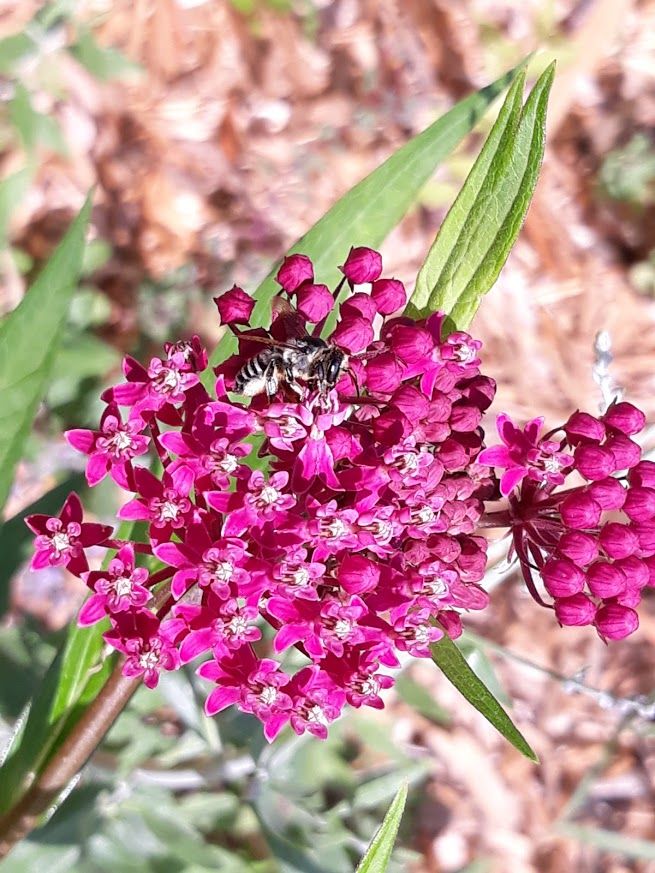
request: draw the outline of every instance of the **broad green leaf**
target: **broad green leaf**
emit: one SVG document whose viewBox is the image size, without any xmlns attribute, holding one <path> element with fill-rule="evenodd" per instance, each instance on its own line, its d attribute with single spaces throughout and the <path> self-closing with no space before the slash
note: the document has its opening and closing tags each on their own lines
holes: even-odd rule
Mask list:
<svg viewBox="0 0 655 873">
<path fill-rule="evenodd" d="M 357 868 L 356 873 L 383 873 L 387 870 L 403 813 L 407 797 L 407 785 L 403 784 L 394 799 L 380 827 L 374 836 L 365 854 Z"/>
<path fill-rule="evenodd" d="M 419 274 L 407 311 L 411 316 L 422 316 L 440 309 L 449 315 L 452 327 L 462 329 L 468 326 L 483 296 L 493 285 L 522 226 L 536 183 L 544 151 L 547 101 L 554 74 L 554 65 L 550 65 L 536 83 L 522 108 L 521 102 L 525 76 L 523 72 L 517 77 L 509 91 L 497 120 L 464 185 L 442 224 L 436 239 Z"/>
<path fill-rule="evenodd" d="M 513 81 L 525 64 L 521 64 L 478 92 L 461 101 L 424 131 L 401 148 L 347 193 L 301 238 L 291 248 L 288 253 L 301 252 L 313 258 L 317 280 L 328 285 L 337 283 L 341 275 L 337 267 L 345 260 L 351 245 L 378 246 L 398 223 L 441 161 L 454 149 L 474 126 L 494 99 Z M 250 322 L 254 327 L 270 324 L 270 301 L 279 288 L 274 280 L 277 264 L 255 291 L 256 305 Z M 226 332 L 211 357 L 211 362 L 215 365 L 234 352 L 236 345 L 232 333 Z"/>
<path fill-rule="evenodd" d="M 84 235 L 91 205 L 89 198 L 48 263 L 17 308 L 8 315 L 0 325 L 0 394 L 2 401 L 0 408 L 0 509 L 6 500 L 13 478 L 14 468 L 19 460 L 38 405 L 42 398 L 54 364 L 68 307 L 81 265 Z"/>
<path fill-rule="evenodd" d="M 469 703 L 489 721 L 515 748 L 532 761 L 538 762 L 538 758 L 498 701 L 471 668 L 457 646 L 448 636 L 444 635 L 440 640 L 431 646 L 432 658 L 448 679 Z"/>
</svg>

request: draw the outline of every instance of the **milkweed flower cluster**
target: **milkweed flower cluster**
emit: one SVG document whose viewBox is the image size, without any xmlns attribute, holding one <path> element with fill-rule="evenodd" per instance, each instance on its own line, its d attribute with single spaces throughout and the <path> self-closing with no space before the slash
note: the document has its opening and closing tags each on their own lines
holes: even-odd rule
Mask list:
<svg viewBox="0 0 655 873">
<path fill-rule="evenodd" d="M 104 638 L 126 656 L 124 671 L 154 686 L 160 673 L 202 656 L 201 674 L 216 684 L 205 706 L 210 715 L 232 704 L 259 717 L 270 740 L 286 724 L 322 737 L 345 705 L 382 707 L 381 691 L 393 683 L 385 668 L 397 667 L 399 652 L 428 657 L 432 641 L 461 633 L 460 611 L 484 608 L 489 598 L 479 585 L 486 566 L 486 540 L 476 533 L 486 493 L 492 492 L 491 471 L 476 462 L 484 443 L 480 419 L 494 397 L 494 381 L 480 373 L 479 343 L 462 331 L 442 338 L 442 315 L 419 321 L 391 316 L 406 305 L 403 283 L 382 276 L 381 255 L 368 248 L 355 248 L 341 269 L 345 277 L 334 293 L 315 281 L 311 260 L 299 254 L 286 258 L 279 272 L 280 295 L 294 311 L 275 319 L 269 331 L 250 329 L 253 300 L 236 286 L 216 300 L 221 319 L 237 336 L 240 351 L 217 369 L 213 394 L 200 381 L 208 359 L 198 340 L 166 346 L 166 357 L 153 359 L 146 368 L 128 356 L 124 363 L 125 381 L 102 394 L 107 406 L 98 430 L 73 430 L 66 435 L 70 443 L 88 456 L 87 479 L 93 485 L 108 475 L 131 495 L 118 514 L 121 520 L 146 523 L 147 537 L 141 542 L 116 541 L 107 527 L 82 524 L 78 498 L 71 497 L 61 519 L 29 519 L 39 537 L 34 565 L 63 564 L 85 580 L 92 593 L 79 615 L 83 625 L 108 617 L 112 625 Z M 358 289 L 339 305 L 336 326 L 324 347 L 341 351 L 334 388 L 299 375 L 295 386 L 281 376 L 276 396 L 258 393 L 247 406 L 230 394 L 238 368 L 274 343 L 283 346 L 301 332 L 319 334 L 343 284 L 369 286 L 368 294 Z M 105 570 L 88 571 L 82 548 L 99 544 L 118 550 Z M 308 661 L 292 675 L 282 667 L 292 646 Z M 152 575 L 134 559 L 140 553 L 157 557 L 160 569 Z M 157 474 L 137 461 L 153 448 L 161 466 Z M 272 654 L 260 640 L 266 623 L 272 637 Z"/>
<path fill-rule="evenodd" d="M 614 403 L 600 418 L 578 410 L 561 428 L 540 438 L 543 419 L 534 419 L 521 430 L 505 416 L 498 417 L 498 430 L 503 444 L 486 449 L 479 459 L 503 470 L 499 490 L 508 497 L 509 509 L 501 521 L 511 527 L 513 543 L 528 588 L 539 603 L 552 606 L 561 625 L 594 625 L 602 639 L 611 640 L 623 639 L 639 627 L 637 611 L 644 588 L 655 586 L 655 463 L 641 458 L 641 447 L 632 438 L 645 427 L 645 415 L 629 402 Z M 537 570 L 552 604 L 545 604 L 533 578 Z"/>
<path fill-rule="evenodd" d="M 498 418 L 502 445 L 485 449 L 481 419 L 494 398 L 495 382 L 480 372 L 480 343 L 464 332 L 446 333 L 442 313 L 418 321 L 396 315 L 407 303 L 403 283 L 383 276 L 380 254 L 362 246 L 352 249 L 342 268 L 343 279 L 333 291 L 315 280 L 313 263 L 302 254 L 286 257 L 276 277 L 280 288 L 269 329 L 251 327 L 255 301 L 238 286 L 215 299 L 221 322 L 234 334 L 239 350 L 212 372 L 198 338 L 165 346 L 165 355 L 144 366 L 127 356 L 123 382 L 103 392 L 106 408 L 97 430 L 69 430 L 67 441 L 88 457 L 86 474 L 90 486 L 109 476 L 130 495 L 117 515 L 146 533 L 137 540 L 120 540 L 108 526 L 84 523 L 79 498 L 71 494 L 59 517 L 30 516 L 28 523 L 37 536 L 33 568 L 62 564 L 85 581 L 91 592 L 78 617 L 82 626 L 109 619 L 105 640 L 125 655 L 123 672 L 154 688 L 161 672 L 202 657 L 198 673 L 215 684 L 205 704 L 210 716 L 232 705 L 259 718 L 270 741 L 288 722 L 294 731 L 322 737 L 346 704 L 381 708 L 401 652 L 425 658 L 444 633 L 455 639 L 461 632 L 461 613 L 485 608 L 489 597 L 480 584 L 485 572 L 487 540 L 480 533 L 486 500 L 507 497 L 508 510 L 487 514 L 485 524 L 509 526 L 528 588 L 542 604 L 532 571 L 540 571 L 560 624 L 593 624 L 606 640 L 623 637 L 637 626 L 635 606 L 655 570 L 655 465 L 640 461 L 640 449 L 630 438 L 644 425 L 641 413 L 627 404 L 614 405 L 600 420 L 576 412 L 561 431 L 540 437 L 541 419 L 519 429 L 505 415 Z M 113 552 L 105 570 L 90 570 L 83 550 L 100 544 Z M 571 474 L 581 475 L 587 484 L 561 490 Z M 327 340 L 320 340 L 332 318 L 335 326 Z M 621 510 L 627 522 L 608 516 Z M 352 293 L 339 303 L 346 284 Z"/>
</svg>

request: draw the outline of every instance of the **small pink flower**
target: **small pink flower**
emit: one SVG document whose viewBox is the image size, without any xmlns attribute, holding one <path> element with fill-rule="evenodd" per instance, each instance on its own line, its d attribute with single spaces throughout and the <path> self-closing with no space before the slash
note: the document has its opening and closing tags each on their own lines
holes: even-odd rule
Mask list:
<svg viewBox="0 0 655 873">
<path fill-rule="evenodd" d="M 95 593 L 85 602 L 80 611 L 78 621 L 80 627 L 96 623 L 107 615 L 129 611 L 139 611 L 151 598 L 151 593 L 146 586 L 149 575 L 146 568 L 135 566 L 133 545 L 129 544 L 120 548 L 116 556 L 109 563 L 107 570 L 91 571 L 85 574 L 85 582 Z"/>
<path fill-rule="evenodd" d="M 138 612 L 128 612 L 118 613 L 112 620 L 112 630 L 104 634 L 104 640 L 127 656 L 122 669 L 123 675 L 130 678 L 142 676 L 145 685 L 149 688 L 157 687 L 160 672 L 174 670 L 179 666 L 179 655 L 175 646 L 160 633 L 160 621 L 152 612 L 142 610 Z"/>
<path fill-rule="evenodd" d="M 138 417 L 123 424 L 117 404 L 109 404 L 102 415 L 99 430 L 75 429 L 66 432 L 65 437 L 72 447 L 89 456 L 86 472 L 87 483 L 91 486 L 97 485 L 109 473 L 120 486 L 127 489 L 129 485 L 127 466 L 132 459 L 147 452 L 150 440 L 142 432 L 146 425 Z"/>
<path fill-rule="evenodd" d="M 36 534 L 35 551 L 31 563 L 31 568 L 37 570 L 55 566 L 65 566 L 73 575 L 80 576 L 89 569 L 84 552 L 85 548 L 102 544 L 108 540 L 113 532 L 111 526 L 83 522 L 83 509 L 78 495 L 72 492 L 67 498 L 58 516 L 52 517 L 40 514 L 27 515 L 25 522 L 32 532 Z"/>
</svg>

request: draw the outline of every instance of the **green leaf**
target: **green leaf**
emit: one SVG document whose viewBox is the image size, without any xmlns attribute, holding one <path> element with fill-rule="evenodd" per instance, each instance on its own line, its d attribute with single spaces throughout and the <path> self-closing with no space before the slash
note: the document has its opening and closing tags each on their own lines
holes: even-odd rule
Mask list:
<svg viewBox="0 0 655 873">
<path fill-rule="evenodd" d="M 5 75 L 11 74 L 16 63 L 28 54 L 37 51 L 37 46 L 33 39 L 24 32 L 6 36 L 0 40 L 0 74 Z"/>
<path fill-rule="evenodd" d="M 437 724 L 446 726 L 452 724 L 452 717 L 449 712 L 436 701 L 431 693 L 421 684 L 410 677 L 404 670 L 397 675 L 394 688 L 400 698 L 422 716 Z"/>
<path fill-rule="evenodd" d="M 403 784 L 398 791 L 380 827 L 374 836 L 365 854 L 357 868 L 356 873 L 384 873 L 387 869 L 403 813 L 407 797 L 407 785 Z"/>
<path fill-rule="evenodd" d="M 91 205 L 89 198 L 44 269 L 17 308 L 8 315 L 0 325 L 0 395 L 2 399 L 0 410 L 0 508 L 4 505 L 13 479 L 14 468 L 19 460 L 38 405 L 42 398 L 51 373 L 61 338 L 63 326 L 71 297 L 81 266 L 85 232 Z"/>
<path fill-rule="evenodd" d="M 39 112 L 34 109 L 27 89 L 22 84 L 16 84 L 13 98 L 9 103 L 9 118 L 19 134 L 26 152 L 32 153 L 38 145 L 42 145 L 64 156 L 67 156 L 67 148 L 57 121 L 52 117 Z"/>
<path fill-rule="evenodd" d="M 65 737 L 64 726 L 69 730 L 79 717 L 82 708 L 87 701 L 86 696 L 81 700 L 87 684 L 94 676 L 103 644 L 102 632 L 107 629 L 104 623 L 81 629 L 74 622 L 69 625 L 67 639 L 48 670 L 33 702 L 23 729 L 15 738 L 6 760 L 0 770 L 0 813 L 9 808 L 29 785 L 32 776 L 43 769 Z"/>
<path fill-rule="evenodd" d="M 471 669 L 458 647 L 448 636 L 444 635 L 440 640 L 431 646 L 432 658 L 448 679 L 469 703 L 477 710 L 518 750 L 529 759 L 538 763 L 538 757 L 515 726 L 501 705 L 478 676 Z"/>
<path fill-rule="evenodd" d="M 90 73 L 98 79 L 105 81 L 120 78 L 132 78 L 141 71 L 141 67 L 130 60 L 120 52 L 110 47 L 105 48 L 99 45 L 90 30 L 82 29 L 75 44 L 70 47 L 69 51 Z"/>
<path fill-rule="evenodd" d="M 398 150 L 380 166 L 342 197 L 289 251 L 305 253 L 313 259 L 318 281 L 331 285 L 339 281 L 341 275 L 337 267 L 345 260 L 351 245 L 378 246 L 398 223 L 441 161 L 456 147 L 484 113 L 493 100 L 513 81 L 524 64 L 521 64 L 478 92 L 461 101 L 424 131 Z M 254 292 L 257 302 L 251 320 L 252 327 L 269 325 L 270 321 L 270 301 L 279 289 L 274 279 L 278 268 L 277 264 Z M 210 359 L 214 366 L 233 353 L 237 342 L 227 330 Z"/>
<path fill-rule="evenodd" d="M 31 167 L 26 166 L 0 181 L 0 250 L 8 246 L 8 236 L 9 224 L 12 214 L 26 193 L 32 179 L 33 171 Z"/>
<path fill-rule="evenodd" d="M 523 223 L 536 183 L 544 151 L 547 101 L 554 74 L 554 65 L 550 65 L 537 81 L 523 108 L 521 102 L 525 76 L 523 71 L 514 81 L 496 121 L 464 185 L 442 224 L 436 239 L 418 276 L 416 286 L 407 309 L 408 314 L 419 317 L 441 309 L 449 315 L 452 328 L 462 329 L 468 326 L 483 296 L 494 284 Z"/>
<path fill-rule="evenodd" d="M 626 835 L 608 830 L 566 822 L 556 824 L 556 832 L 565 837 L 591 846 L 599 852 L 606 852 L 626 858 L 631 858 L 655 861 L 655 842 Z"/>
</svg>

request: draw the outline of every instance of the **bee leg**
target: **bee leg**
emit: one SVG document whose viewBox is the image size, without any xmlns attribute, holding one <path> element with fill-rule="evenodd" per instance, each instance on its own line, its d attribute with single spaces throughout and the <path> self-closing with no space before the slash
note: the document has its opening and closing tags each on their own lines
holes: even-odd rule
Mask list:
<svg viewBox="0 0 655 873">
<path fill-rule="evenodd" d="M 275 360 L 271 360 L 268 364 L 264 372 L 264 376 L 266 393 L 269 399 L 273 398 L 277 392 L 279 385 L 279 381 L 277 369 L 277 363 Z"/>
<path fill-rule="evenodd" d="M 285 361 L 284 366 L 285 380 L 290 389 L 299 396 L 300 399 L 303 399 L 305 393 L 303 388 L 297 381 L 291 365 Z"/>
</svg>

